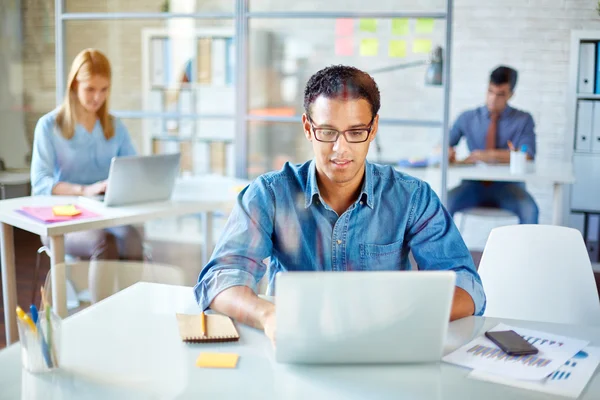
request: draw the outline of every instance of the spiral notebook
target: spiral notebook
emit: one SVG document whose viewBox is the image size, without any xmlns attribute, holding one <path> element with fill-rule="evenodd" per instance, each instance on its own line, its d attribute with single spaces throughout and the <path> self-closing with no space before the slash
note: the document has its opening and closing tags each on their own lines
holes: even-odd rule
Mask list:
<svg viewBox="0 0 600 400">
<path fill-rule="evenodd" d="M 202 337 L 202 318 L 201 314 L 195 315 L 181 314 L 177 313 L 176 316 L 178 323 L 179 331 L 182 341 L 187 342 L 219 342 L 238 341 L 240 337 L 232 320 L 227 316 L 216 314 L 206 314 L 206 327 L 207 335 Z"/>
</svg>

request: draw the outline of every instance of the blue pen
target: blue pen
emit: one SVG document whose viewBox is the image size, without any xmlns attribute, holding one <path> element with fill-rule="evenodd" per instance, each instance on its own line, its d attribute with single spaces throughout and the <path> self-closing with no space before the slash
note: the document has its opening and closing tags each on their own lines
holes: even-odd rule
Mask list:
<svg viewBox="0 0 600 400">
<path fill-rule="evenodd" d="M 30 307 L 30 311 L 33 322 L 33 323 L 37 325 L 38 319 L 38 311 L 35 305 L 33 303 Z"/>
</svg>

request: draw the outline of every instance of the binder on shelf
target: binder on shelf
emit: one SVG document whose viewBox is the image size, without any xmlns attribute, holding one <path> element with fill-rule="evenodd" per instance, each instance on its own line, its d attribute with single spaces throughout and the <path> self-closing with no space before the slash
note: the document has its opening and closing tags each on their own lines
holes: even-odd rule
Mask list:
<svg viewBox="0 0 600 400">
<path fill-rule="evenodd" d="M 226 85 L 233 85 L 235 82 L 235 70 L 236 52 L 236 48 L 235 43 L 233 38 L 225 38 L 226 44 Z"/>
<path fill-rule="evenodd" d="M 164 59 L 164 51 L 165 49 L 164 44 L 165 38 L 153 38 L 151 41 L 151 55 L 150 72 L 151 82 L 152 86 L 162 87 L 165 86 L 165 82 Z"/>
<path fill-rule="evenodd" d="M 211 74 L 212 66 L 211 56 L 212 50 L 212 39 L 208 38 L 199 38 L 197 42 L 197 58 L 196 62 L 197 70 L 197 75 L 198 83 L 205 84 L 211 84 L 212 80 Z"/>
<path fill-rule="evenodd" d="M 594 100 L 593 105 L 593 116 L 592 131 L 592 135 L 590 135 L 591 145 L 591 151 L 595 153 L 600 153 L 600 102 Z"/>
<path fill-rule="evenodd" d="M 577 119 L 575 145 L 575 150 L 578 152 L 591 152 L 591 143 L 594 114 L 594 101 L 579 100 L 577 104 Z"/>
<path fill-rule="evenodd" d="M 579 64 L 578 89 L 578 93 L 594 93 L 595 85 L 596 59 L 596 43 L 580 43 Z"/>
<path fill-rule="evenodd" d="M 192 92 L 189 88 L 187 89 L 182 89 L 179 94 L 179 112 L 182 114 L 193 114 L 194 112 L 193 107 Z M 180 118 L 179 124 L 180 126 L 180 136 L 185 137 L 191 137 L 193 134 L 193 126 L 194 120 L 191 118 Z"/>
<path fill-rule="evenodd" d="M 596 42 L 596 73 L 595 78 L 596 76 L 595 83 L 595 94 L 600 94 L 600 42 Z"/>
<path fill-rule="evenodd" d="M 162 112 L 163 106 L 162 108 L 163 100 L 163 94 L 162 90 L 154 89 L 150 91 L 148 106 L 150 112 Z M 164 127 L 162 118 L 151 118 L 150 121 L 150 132 L 152 136 L 156 136 L 162 134 Z"/>
<path fill-rule="evenodd" d="M 226 47 L 226 43 L 224 38 L 213 38 L 212 41 L 211 64 L 212 72 L 212 85 L 224 86 L 226 83 L 226 77 L 227 71 L 226 60 L 227 54 Z"/>
</svg>

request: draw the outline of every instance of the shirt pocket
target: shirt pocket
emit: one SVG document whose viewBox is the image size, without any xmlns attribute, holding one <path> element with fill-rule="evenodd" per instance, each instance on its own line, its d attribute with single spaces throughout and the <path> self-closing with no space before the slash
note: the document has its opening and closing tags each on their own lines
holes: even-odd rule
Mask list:
<svg viewBox="0 0 600 400">
<path fill-rule="evenodd" d="M 403 239 L 390 244 L 360 244 L 360 265 L 362 270 L 400 270 L 401 260 L 401 256 L 403 245 Z"/>
</svg>

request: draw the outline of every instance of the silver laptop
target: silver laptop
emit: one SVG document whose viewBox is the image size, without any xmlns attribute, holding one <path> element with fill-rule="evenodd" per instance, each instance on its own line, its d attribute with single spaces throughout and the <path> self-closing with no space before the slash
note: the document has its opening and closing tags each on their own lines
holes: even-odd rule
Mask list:
<svg viewBox="0 0 600 400">
<path fill-rule="evenodd" d="M 171 197 L 179 170 L 180 160 L 180 153 L 171 154 L 143 156 L 114 157 L 111 162 L 106 192 L 103 196 L 92 197 L 106 206 L 118 206 L 130 204 L 151 202 L 167 200 Z"/>
<path fill-rule="evenodd" d="M 456 277 L 454 271 L 374 271 L 370 272 L 280 272 L 276 278 L 276 317 L 277 323 L 276 346 L 276 361 L 286 363 L 332 364 L 341 363 L 402 363 L 435 362 L 441 359 L 448 327 Z"/>
</svg>

